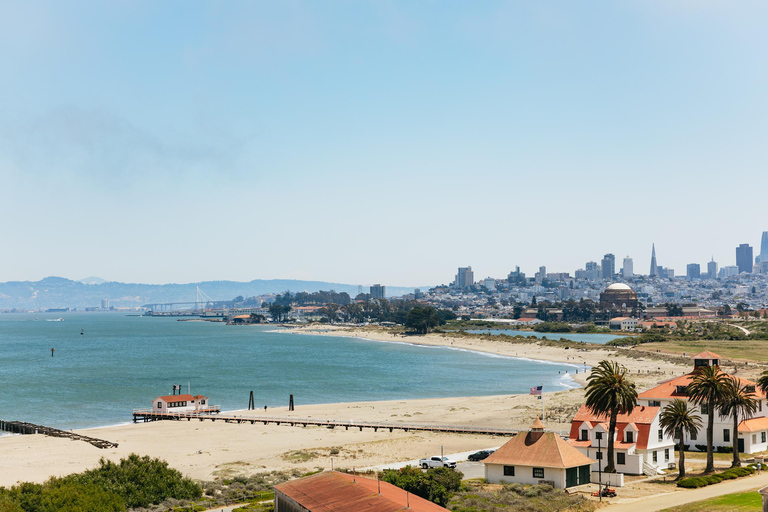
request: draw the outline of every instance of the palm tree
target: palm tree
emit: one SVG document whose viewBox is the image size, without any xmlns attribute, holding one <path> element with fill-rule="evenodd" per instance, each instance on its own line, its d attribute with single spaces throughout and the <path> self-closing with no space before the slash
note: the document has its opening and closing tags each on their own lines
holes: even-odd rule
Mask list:
<svg viewBox="0 0 768 512">
<path fill-rule="evenodd" d="M 768 371 L 764 371 L 757 381 L 757 386 L 764 394 L 768 395 Z"/>
<path fill-rule="evenodd" d="M 702 425 L 700 416 L 691 409 L 689 409 L 687 401 L 680 399 L 674 399 L 672 402 L 665 406 L 660 415 L 660 425 L 666 434 L 671 437 L 679 439 L 679 473 L 676 481 L 685 477 L 685 454 L 684 435 L 688 434 L 689 438 L 695 436 L 698 432 Z"/>
<path fill-rule="evenodd" d="M 738 432 L 739 416 L 746 419 L 754 415 L 757 409 L 757 402 L 752 393 L 747 391 L 746 385 L 741 385 L 739 381 L 736 377 L 729 377 L 725 388 L 725 392 L 720 401 L 719 408 L 720 415 L 725 417 L 730 416 L 733 418 L 733 431 L 732 435 L 733 447 L 733 458 L 732 467 L 741 467 L 741 462 L 739 457 L 738 440 Z"/>
<path fill-rule="evenodd" d="M 637 393 L 634 383 L 627 377 L 627 369 L 615 362 L 604 360 L 591 370 L 586 389 L 586 405 L 594 415 L 609 415 L 609 421 L 607 462 L 605 472 L 610 473 L 615 472 L 614 455 L 614 438 L 618 414 L 630 414 L 637 404 Z"/>
<path fill-rule="evenodd" d="M 707 416 L 707 460 L 705 473 L 714 472 L 713 443 L 714 419 L 715 410 L 719 402 L 725 391 L 725 387 L 729 378 L 727 375 L 721 372 L 718 366 L 707 366 L 699 368 L 692 378 L 690 383 L 687 388 L 687 393 L 689 397 L 694 404 L 701 405 L 706 404 Z"/>
</svg>

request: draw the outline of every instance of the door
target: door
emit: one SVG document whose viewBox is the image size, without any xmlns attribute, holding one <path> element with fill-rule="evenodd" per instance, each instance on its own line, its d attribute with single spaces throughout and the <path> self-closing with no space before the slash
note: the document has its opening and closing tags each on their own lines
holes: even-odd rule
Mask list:
<svg viewBox="0 0 768 512">
<path fill-rule="evenodd" d="M 578 470 L 577 466 L 572 468 L 566 468 L 566 480 L 565 487 L 572 487 L 578 485 Z"/>
<path fill-rule="evenodd" d="M 579 477 L 578 481 L 579 485 L 588 484 L 591 480 L 591 465 L 585 465 L 580 467 L 579 468 Z"/>
<path fill-rule="evenodd" d="M 741 453 L 745 452 L 744 451 L 744 438 L 739 438 L 738 441 L 738 451 Z"/>
</svg>

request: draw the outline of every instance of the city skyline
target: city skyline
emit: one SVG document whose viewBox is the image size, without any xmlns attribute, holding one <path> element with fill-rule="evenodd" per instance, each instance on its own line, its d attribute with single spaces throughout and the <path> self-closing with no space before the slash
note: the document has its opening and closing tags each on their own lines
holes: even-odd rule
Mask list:
<svg viewBox="0 0 768 512">
<path fill-rule="evenodd" d="M 162 283 L 283 278 L 394 285 L 447 284 L 459 266 L 472 265 L 477 277 L 506 276 L 517 264 L 530 276 L 541 266 L 567 273 L 609 254 L 632 257 L 639 273 L 646 273 L 651 244 L 656 243 L 659 264 L 683 274 L 689 262 L 731 264 L 739 243 L 758 248 L 765 225 L 760 186 L 764 175 L 768 73 L 764 3 L 657 2 L 598 3 L 590 8 L 562 0 L 540 5 L 527 2 L 338 4 L 302 2 L 269 4 L 233 0 L 225 3 L 138 2 L 101 4 L 78 0 L 5 3 L 0 9 L 0 111 L 0 241 L 0 281 L 96 276 L 120 282 Z"/>
</svg>

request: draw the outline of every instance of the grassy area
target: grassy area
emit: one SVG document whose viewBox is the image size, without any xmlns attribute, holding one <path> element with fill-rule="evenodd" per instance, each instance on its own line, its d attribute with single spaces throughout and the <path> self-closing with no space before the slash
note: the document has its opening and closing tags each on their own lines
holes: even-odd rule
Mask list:
<svg viewBox="0 0 768 512">
<path fill-rule="evenodd" d="M 667 509 L 663 512 L 762 512 L 762 500 L 760 495 L 756 490 L 748 492 L 729 494 L 706 500 L 695 502 L 681 506 Z"/>
<path fill-rule="evenodd" d="M 660 351 L 670 353 L 693 355 L 704 350 L 709 350 L 718 354 L 727 359 L 736 359 L 760 362 L 764 362 L 768 341 L 752 340 L 748 342 L 741 340 L 671 340 L 664 342 L 642 344 L 633 349 L 653 352 Z"/>
</svg>

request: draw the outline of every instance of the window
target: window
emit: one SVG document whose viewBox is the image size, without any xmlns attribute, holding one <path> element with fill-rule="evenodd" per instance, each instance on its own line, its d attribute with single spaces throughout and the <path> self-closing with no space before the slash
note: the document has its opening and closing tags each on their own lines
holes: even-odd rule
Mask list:
<svg viewBox="0 0 768 512">
<path fill-rule="evenodd" d="M 597 451 L 596 454 L 596 458 L 597 460 L 601 460 L 603 458 L 603 454 L 602 451 Z"/>
<path fill-rule="evenodd" d="M 702 404 L 701 407 L 701 414 L 708 414 L 708 404 Z"/>
<path fill-rule="evenodd" d="M 747 385 L 745 391 L 748 393 L 755 393 L 755 386 L 753 385 Z"/>
<path fill-rule="evenodd" d="M 601 435 L 604 433 L 600 432 L 595 432 L 595 438 L 599 440 L 602 440 L 603 436 Z"/>
<path fill-rule="evenodd" d="M 766 442 L 766 432 L 764 431 L 762 432 L 761 433 L 761 442 L 764 443 Z"/>
<path fill-rule="evenodd" d="M 515 470 L 514 466 L 506 466 L 506 464 L 503 468 L 503 472 L 504 476 L 515 476 Z"/>
<path fill-rule="evenodd" d="M 757 400 L 758 411 L 759 410 L 761 413 L 762 409 L 762 402 L 761 400 Z"/>
<path fill-rule="evenodd" d="M 659 407 L 661 406 L 661 402 L 659 401 L 653 401 L 653 400 L 648 402 L 648 405 L 652 407 Z"/>
<path fill-rule="evenodd" d="M 158 409 L 162 409 L 162 402 L 160 401 L 157 402 L 157 407 Z"/>
<path fill-rule="evenodd" d="M 544 478 L 544 468 L 533 468 L 533 478 Z"/>
<path fill-rule="evenodd" d="M 660 429 L 658 431 L 658 439 L 659 441 L 663 441 L 663 431 L 664 430 Z"/>
<path fill-rule="evenodd" d="M 618 452 L 617 455 L 617 463 L 618 465 L 622 465 L 626 464 L 625 457 L 626 454 L 623 452 Z"/>
<path fill-rule="evenodd" d="M 723 429 L 723 438 L 724 442 L 730 442 L 730 430 L 728 429 Z"/>
<path fill-rule="evenodd" d="M 753 434 L 752 437 L 752 443 L 755 444 L 757 442 L 756 439 L 757 438 L 756 434 Z"/>
<path fill-rule="evenodd" d="M 679 394 L 687 394 L 687 386 L 682 385 L 678 385 L 677 387 L 676 385 L 676 393 Z"/>
<path fill-rule="evenodd" d="M 652 458 L 654 463 L 658 462 L 658 452 L 656 451 L 654 451 L 652 455 Z"/>
<path fill-rule="evenodd" d="M 588 440 L 589 440 L 588 429 L 582 429 L 581 432 L 581 440 L 585 441 Z"/>
<path fill-rule="evenodd" d="M 206 401 L 205 399 L 202 399 L 200 402 L 201 405 L 205 405 Z"/>
<path fill-rule="evenodd" d="M 629 443 L 633 443 L 634 441 L 634 433 L 635 432 L 630 431 L 626 432 L 626 442 Z"/>
<path fill-rule="evenodd" d="M 664 450 L 665 460 L 665 461 L 669 461 L 670 459 L 669 455 L 670 456 L 669 450 L 668 448 Z"/>
<path fill-rule="evenodd" d="M 697 432 L 693 432 L 692 434 L 691 432 L 690 440 L 692 441 L 696 441 L 697 439 Z"/>
</svg>

